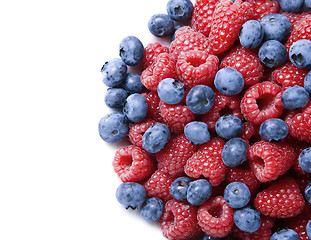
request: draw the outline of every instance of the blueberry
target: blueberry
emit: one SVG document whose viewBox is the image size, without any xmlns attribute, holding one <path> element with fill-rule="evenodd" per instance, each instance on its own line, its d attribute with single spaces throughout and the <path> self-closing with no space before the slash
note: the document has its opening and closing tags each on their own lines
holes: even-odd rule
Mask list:
<svg viewBox="0 0 311 240">
<path fill-rule="evenodd" d="M 304 170 L 306 172 L 311 173 L 311 147 L 304 149 L 300 154 L 298 160 L 299 164 L 303 171 Z"/>
<path fill-rule="evenodd" d="M 224 94 L 225 95 L 236 95 L 240 93 L 243 89 L 244 85 L 244 79 L 242 74 L 235 69 L 231 68 L 221 68 L 217 73 L 214 80 L 214 84 L 217 90 Z"/>
<path fill-rule="evenodd" d="M 269 14 L 263 17 L 260 21 L 261 24 L 264 32 L 264 40 L 276 40 L 280 42 L 284 42 L 290 34 L 292 27 L 291 23 L 287 17 L 281 14 L 277 13 L 272 13 L 274 14 Z"/>
<path fill-rule="evenodd" d="M 249 20 L 242 25 L 239 36 L 240 43 L 244 48 L 251 49 L 258 47 L 261 43 L 263 39 L 264 35 L 263 29 L 260 23 L 261 22 L 259 22 L 255 20 Z"/>
<path fill-rule="evenodd" d="M 133 122 L 139 122 L 145 119 L 147 115 L 148 107 L 148 105 L 145 97 L 142 95 L 138 93 L 134 93 L 127 97 L 127 98 L 124 105 L 123 112 L 124 114 L 127 118 L 128 119 Z"/>
<path fill-rule="evenodd" d="M 143 204 L 140 210 L 140 213 L 145 220 L 150 221 L 158 221 L 163 213 L 164 205 L 163 201 L 161 199 L 154 197 L 147 199 Z"/>
<path fill-rule="evenodd" d="M 172 19 L 166 14 L 154 14 L 150 19 L 148 23 L 148 27 L 150 32 L 155 36 L 160 37 L 164 37 L 171 36 L 174 32 L 174 23 Z"/>
<path fill-rule="evenodd" d="M 310 55 L 311 49 L 311 41 L 306 39 L 302 39 L 293 43 L 289 50 L 289 57 L 291 62 L 297 67 L 301 69 L 304 69 L 311 68 L 311 53 Z"/>
<path fill-rule="evenodd" d="M 186 99 L 186 104 L 190 111 L 191 111 L 196 114 L 204 114 L 208 112 L 212 107 L 214 103 L 215 95 L 213 91 L 210 87 L 203 85 L 197 85 L 193 87 L 192 87 L 188 93 Z"/>
<path fill-rule="evenodd" d="M 259 133 L 262 138 L 271 142 L 274 141 L 278 141 L 284 139 L 288 134 L 289 129 L 288 128 L 287 124 L 282 119 L 274 118 L 270 118 L 272 119 L 265 120 L 260 126 Z"/>
<path fill-rule="evenodd" d="M 297 13 L 301 11 L 304 4 L 304 0 L 279 0 L 280 7 L 281 7 L 284 11 L 289 12 Z"/>
<path fill-rule="evenodd" d="M 243 231 L 251 233 L 257 231 L 261 225 L 260 212 L 249 207 L 244 207 L 244 208 L 237 210 L 234 213 L 234 222 L 239 229 Z"/>
<path fill-rule="evenodd" d="M 124 115 L 123 115 L 119 113 L 110 113 L 105 116 L 99 121 L 99 132 L 100 136 L 104 141 L 112 143 L 115 143 L 120 141 L 126 137 L 129 130 L 129 127 L 127 122 L 125 119 Z"/>
<path fill-rule="evenodd" d="M 128 73 L 122 85 L 120 86 L 123 88 L 130 94 L 135 93 L 140 93 L 146 90 L 145 89 L 145 88 L 141 81 L 141 79 L 140 75 L 133 73 Z"/>
<path fill-rule="evenodd" d="M 216 133 L 221 137 L 226 139 L 230 139 L 236 137 L 237 137 L 242 133 L 243 129 L 242 120 L 237 117 L 233 115 L 229 114 L 222 116 L 217 120 L 215 127 Z"/>
<path fill-rule="evenodd" d="M 172 183 L 170 187 L 170 193 L 174 199 L 181 201 L 186 201 L 187 199 L 187 192 L 189 185 L 189 184 L 192 180 L 188 177 L 180 177 L 176 179 L 172 182 Z"/>
<path fill-rule="evenodd" d="M 187 200 L 190 204 L 198 206 L 202 204 L 207 200 L 208 200 L 211 195 L 212 191 L 212 186 L 209 182 L 208 180 L 204 179 L 198 179 L 200 180 L 196 180 L 189 183 L 189 186 L 187 192 Z"/>
<path fill-rule="evenodd" d="M 184 133 L 187 138 L 194 144 L 201 144 L 205 143 L 209 141 L 211 137 L 209 132 L 208 130 L 208 126 L 206 123 L 198 121 L 194 121 L 187 124 L 184 129 Z"/>
<path fill-rule="evenodd" d="M 285 108 L 289 110 L 293 110 L 297 109 L 302 108 L 307 105 L 307 104 L 309 100 L 309 95 L 307 91 L 303 87 L 296 85 L 292 87 L 289 87 L 283 92 L 281 97 L 281 101 L 284 107 Z"/>
<path fill-rule="evenodd" d="M 156 123 L 148 128 L 146 132 L 143 134 L 142 141 L 142 145 L 143 147 L 147 152 L 154 153 L 158 152 L 164 148 L 168 141 L 168 139 L 170 135 L 170 131 L 167 125 L 160 123 Z"/>
<path fill-rule="evenodd" d="M 244 183 L 240 182 L 233 182 L 229 184 L 228 184 L 225 189 L 224 192 L 224 199 L 229 206 L 235 209 L 237 209 L 242 208 L 246 206 L 250 200 L 251 194 L 249 189 Z"/>
<path fill-rule="evenodd" d="M 126 91 L 122 88 L 108 88 L 106 93 L 105 96 L 105 103 L 108 107 L 113 108 L 122 108 L 128 95 Z"/>
<path fill-rule="evenodd" d="M 259 49 L 258 55 L 262 63 L 266 65 L 266 66 L 270 68 L 279 67 L 283 65 L 287 60 L 287 52 L 285 46 L 280 42 L 276 40 L 268 40 L 263 43 Z"/>
<path fill-rule="evenodd" d="M 191 1 L 189 0 L 169 0 L 167 4 L 167 12 L 170 17 L 174 20 L 176 21 L 183 22 L 188 20 L 191 18 L 193 10 L 193 5 Z"/>
<path fill-rule="evenodd" d="M 104 84 L 105 84 L 109 87 L 116 87 L 122 83 L 125 79 L 127 72 L 127 66 L 122 60 L 118 58 L 114 58 L 105 63 L 102 68 L 101 71 L 103 78 L 102 77 Z"/>
<path fill-rule="evenodd" d="M 164 102 L 168 104 L 178 104 L 184 97 L 185 92 L 184 91 L 184 84 L 177 80 L 171 78 L 167 78 L 163 80 L 158 84 L 157 91 L 159 98 Z"/>
<path fill-rule="evenodd" d="M 271 236 L 270 240 L 298 240 L 300 239 L 298 234 L 294 230 L 288 229 L 280 229 Z"/>
<path fill-rule="evenodd" d="M 309 239 L 311 239 L 311 220 L 309 221 L 308 222 L 306 228 L 306 232 Z"/>
<path fill-rule="evenodd" d="M 119 46 L 119 54 L 122 60 L 129 66 L 136 66 L 141 63 L 144 57 L 144 47 L 142 43 L 137 37 L 133 36 L 128 36 L 123 39 L 122 40 Z"/>
<path fill-rule="evenodd" d="M 304 87 L 311 97 L 311 71 L 305 76 L 304 81 Z"/>
<path fill-rule="evenodd" d="M 229 167 L 235 167 L 241 164 L 247 160 L 247 145 L 245 141 L 243 139 L 239 138 L 233 138 L 226 142 L 226 143 L 223 148 L 221 157 L 224 164 Z"/>
<path fill-rule="evenodd" d="M 306 200 L 310 203 L 311 203 L 311 180 L 306 187 L 304 192 Z"/>
<path fill-rule="evenodd" d="M 311 10 L 311 0 L 305 0 L 305 6 L 310 12 Z M 311 239 L 310 236 L 309 238 Z"/>
<path fill-rule="evenodd" d="M 137 183 L 133 182 L 127 182 L 119 184 L 121 185 L 116 189 L 116 196 L 117 200 L 127 209 L 130 208 L 135 209 L 141 205 L 145 200 L 146 196 L 145 188 L 141 185 Z"/>
</svg>

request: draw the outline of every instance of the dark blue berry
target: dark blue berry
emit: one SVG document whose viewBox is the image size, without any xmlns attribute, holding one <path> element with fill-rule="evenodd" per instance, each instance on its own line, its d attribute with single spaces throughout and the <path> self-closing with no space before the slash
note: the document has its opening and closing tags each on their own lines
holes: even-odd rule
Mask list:
<svg viewBox="0 0 311 240">
<path fill-rule="evenodd" d="M 143 186 L 137 183 L 133 182 L 126 182 L 120 184 L 116 191 L 116 197 L 119 202 L 127 209 L 130 208 L 135 209 L 141 205 L 145 200 L 146 196 L 146 194 L 145 190 Z"/>
<path fill-rule="evenodd" d="M 129 66 L 136 66 L 141 63 L 144 57 L 144 47 L 142 43 L 137 37 L 133 36 L 129 36 L 121 40 L 119 47 L 119 54 L 122 60 Z"/>
<path fill-rule="evenodd" d="M 236 137 L 237 137 L 242 133 L 243 129 L 242 120 L 237 117 L 233 115 L 229 114 L 222 116 L 217 120 L 215 127 L 216 133 L 221 137 L 226 139 L 230 139 Z"/>
<path fill-rule="evenodd" d="M 291 62 L 297 67 L 301 69 L 304 69 L 311 68 L 311 53 L 310 55 L 311 49 L 311 41 L 306 39 L 302 39 L 293 43 L 289 50 L 289 57 Z"/>
<path fill-rule="evenodd" d="M 250 200 L 251 194 L 249 189 L 244 183 L 240 182 L 233 182 L 229 184 L 228 184 L 225 189 L 224 192 L 224 199 L 229 206 L 235 209 L 237 209 L 242 208 L 246 206 Z"/>
<path fill-rule="evenodd" d="M 212 186 L 209 182 L 208 180 L 204 179 L 198 179 L 200 180 L 196 180 L 189 183 L 189 186 L 187 192 L 187 200 L 190 204 L 195 205 L 197 206 L 202 204 L 207 200 L 208 200 L 211 195 L 212 191 Z"/>
<path fill-rule="evenodd" d="M 229 167 L 235 167 L 241 164 L 247 160 L 247 145 L 245 141 L 243 139 L 239 138 L 232 138 L 225 144 L 223 149 L 222 152 L 222 160 L 225 165 Z"/>
<path fill-rule="evenodd" d="M 171 78 L 167 78 L 163 80 L 158 84 L 157 91 L 159 98 L 164 102 L 168 104 L 178 104 L 184 97 L 185 92 L 184 91 L 184 84 L 177 80 Z"/>
<path fill-rule="evenodd" d="M 174 32 L 174 23 L 170 16 L 166 14 L 154 14 L 150 19 L 148 23 L 148 27 L 150 32 L 155 36 L 160 37 L 164 37 L 171 36 Z"/>
<path fill-rule="evenodd" d="M 204 114 L 208 112 L 212 107 L 214 103 L 215 95 L 213 91 L 210 87 L 203 85 L 197 85 L 190 89 L 190 90 L 187 95 L 186 100 L 186 104 L 190 111 L 191 111 L 196 114 Z"/>
<path fill-rule="evenodd" d="M 304 149 L 300 154 L 298 160 L 300 166 L 302 170 L 304 170 L 306 172 L 311 173 L 311 147 Z"/>
<path fill-rule="evenodd" d="M 208 130 L 208 126 L 206 123 L 198 121 L 194 121 L 187 124 L 184 129 L 184 133 L 187 138 L 194 144 L 201 144 L 205 143 L 209 141 L 211 137 L 209 132 Z"/>
<path fill-rule="evenodd" d="M 172 182 L 172 183 L 170 187 L 170 193 L 174 199 L 181 201 L 186 201 L 187 199 L 187 192 L 189 185 L 189 184 L 192 180 L 188 177 L 180 177 L 176 179 Z"/>
<path fill-rule="evenodd" d="M 255 20 L 250 20 L 248 21 L 242 25 L 239 36 L 240 43 L 244 48 L 251 49 L 258 47 L 261 43 L 263 39 L 264 35 L 263 29 L 260 23 L 261 22 L 259 22 Z"/>
<path fill-rule="evenodd" d="M 286 12 L 290 12 L 297 13 L 301 11 L 304 4 L 304 0 L 279 0 L 280 7 Z"/>
<path fill-rule="evenodd" d="M 163 213 L 164 205 L 163 201 L 161 199 L 154 197 L 147 199 L 143 204 L 140 210 L 140 213 L 145 220 L 148 221 L 158 221 Z"/>
<path fill-rule="evenodd" d="M 244 208 L 237 210 L 234 213 L 234 222 L 239 229 L 243 231 L 251 233 L 257 231 L 261 225 L 260 212 L 249 207 L 244 207 Z"/>
<path fill-rule="evenodd" d="M 235 69 L 231 68 L 221 68 L 217 73 L 214 80 L 214 84 L 217 90 L 224 94 L 225 95 L 236 95 L 240 93 L 243 89 L 244 85 L 244 79 L 242 74 Z"/>
<path fill-rule="evenodd" d="M 170 136 L 170 131 L 167 125 L 160 123 L 156 123 L 147 129 L 147 131 L 143 134 L 142 141 L 142 145 L 143 147 L 147 152 L 154 153 L 158 152 L 163 149 L 166 144 L 167 144 L 169 136 Z"/>
<path fill-rule="evenodd" d="M 291 229 L 280 229 L 271 236 L 270 240 L 298 240 L 300 239 L 298 233 Z"/>
<path fill-rule="evenodd" d="M 145 119 L 147 115 L 148 107 L 148 105 L 145 97 L 138 93 L 134 93 L 127 97 L 127 98 L 124 105 L 123 112 L 124 114 L 127 118 L 128 119 L 133 122 L 139 122 Z"/>
<path fill-rule="evenodd" d="M 266 65 L 267 67 L 272 68 L 279 67 L 283 65 L 287 60 L 287 52 L 285 46 L 280 42 L 276 40 L 269 40 L 265 42 L 264 42 L 259 49 L 258 55 L 262 63 Z"/>
<path fill-rule="evenodd" d="M 309 221 L 308 222 L 306 228 L 306 232 L 309 239 L 311 239 L 311 220 Z"/>
<path fill-rule="evenodd" d="M 304 87 L 311 97 L 311 71 L 305 76 L 304 81 Z"/>
<path fill-rule="evenodd" d="M 101 70 L 101 72 L 103 76 L 103 82 L 109 87 L 116 87 L 122 83 L 125 79 L 127 72 L 127 66 L 122 60 L 118 58 L 114 58 L 104 64 Z"/>
<path fill-rule="evenodd" d="M 167 4 L 167 12 L 170 17 L 174 20 L 179 22 L 183 22 L 188 20 L 191 18 L 193 10 L 193 5 L 191 1 L 189 0 L 169 0 Z"/>
<path fill-rule="evenodd" d="M 274 118 L 270 118 L 272 119 L 265 120 L 260 126 L 259 133 L 262 138 L 271 142 L 274 141 L 279 141 L 285 138 L 288 134 L 289 129 L 288 128 L 287 124 L 282 119 Z"/>
<path fill-rule="evenodd" d="M 140 93 L 146 90 L 145 89 L 145 88 L 141 81 L 141 79 L 140 75 L 133 73 L 128 73 L 122 85 L 120 86 L 123 88 L 130 94 L 135 93 Z"/>
<path fill-rule="evenodd" d="M 311 180 L 306 187 L 304 192 L 306 200 L 310 203 L 311 203 Z"/>
<path fill-rule="evenodd" d="M 284 107 L 285 108 L 289 110 L 293 110 L 297 109 L 302 108 L 307 105 L 307 104 L 309 100 L 309 95 L 305 88 L 304 88 L 300 86 L 296 85 L 292 87 L 289 87 L 283 92 L 281 97 L 281 101 Z"/>
<path fill-rule="evenodd" d="M 124 115 L 123 115 L 119 113 L 110 113 L 105 116 L 99 121 L 99 132 L 100 136 L 104 141 L 112 143 L 115 143 L 120 141 L 126 137 L 129 130 L 129 127 L 127 122 L 125 119 Z"/>
<path fill-rule="evenodd" d="M 108 88 L 106 93 L 105 96 L 105 103 L 108 107 L 113 108 L 122 108 L 128 95 L 126 91 L 122 88 Z"/>
</svg>

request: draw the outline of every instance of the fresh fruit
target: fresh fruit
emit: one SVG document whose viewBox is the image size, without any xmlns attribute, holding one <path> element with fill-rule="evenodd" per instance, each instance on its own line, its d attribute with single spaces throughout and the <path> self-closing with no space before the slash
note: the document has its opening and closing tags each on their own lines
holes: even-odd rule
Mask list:
<svg viewBox="0 0 311 240">
<path fill-rule="evenodd" d="M 141 210 L 140 208 L 140 213 L 145 220 L 150 221 L 158 221 L 163 213 L 164 205 L 162 200 L 158 198 L 153 197 L 148 199 L 142 204 Z"/>
<path fill-rule="evenodd" d="M 170 78 L 167 78 L 163 80 L 158 84 L 157 91 L 159 98 L 164 102 L 168 104 L 178 104 L 184 97 L 184 89 L 183 86 L 185 85 L 178 80 Z"/>
<path fill-rule="evenodd" d="M 300 239 L 298 234 L 293 230 L 289 229 L 280 229 L 271 236 L 271 240 L 282 240 L 286 239 L 291 240 L 298 240 Z"/>
<path fill-rule="evenodd" d="M 116 191 L 116 197 L 119 202 L 127 209 L 130 208 L 135 209 L 141 205 L 145 200 L 146 196 L 146 194 L 145 190 L 143 186 L 135 182 L 126 182 L 120 184 Z"/>
<path fill-rule="evenodd" d="M 148 26 L 150 32 L 155 36 L 160 37 L 164 37 L 171 36 L 174 32 L 174 23 L 172 19 L 171 19 L 169 15 L 160 13 L 161 14 L 155 14 L 149 19 Z"/>
<path fill-rule="evenodd" d="M 242 74 L 235 69 L 231 68 L 221 68 L 217 73 L 214 80 L 214 84 L 217 90 L 224 94 L 225 95 L 236 95 L 238 94 L 243 90 L 244 86 L 244 79 Z"/>
<path fill-rule="evenodd" d="M 261 44 L 264 37 L 264 33 L 262 25 L 259 21 L 253 20 L 249 20 L 243 24 L 241 29 L 240 30 L 239 39 L 242 46 L 248 49 L 252 49 L 256 48 Z"/>
<path fill-rule="evenodd" d="M 311 180 L 306 187 L 304 191 L 304 195 L 306 200 L 310 203 L 311 203 Z"/>
<path fill-rule="evenodd" d="M 280 7 L 285 11 L 288 12 L 292 12 L 296 13 L 300 12 L 300 11 L 302 8 L 304 4 L 304 0 L 279 0 Z"/>
<path fill-rule="evenodd" d="M 130 121 L 133 122 L 139 122 L 145 119 L 147 115 L 148 109 L 148 105 L 146 100 L 144 96 L 138 93 L 136 93 L 129 95 L 126 99 L 125 104 L 124 102 L 123 112 L 124 116 Z"/>
<path fill-rule="evenodd" d="M 128 95 L 125 89 L 121 88 L 108 88 L 106 93 L 105 96 L 105 103 L 108 107 L 113 108 L 122 108 L 125 102 Z"/>
<path fill-rule="evenodd" d="M 176 178 L 172 183 L 170 187 L 170 192 L 173 198 L 180 201 L 186 201 L 187 199 L 187 192 L 189 185 L 192 180 L 188 177 L 178 177 L 180 178 Z"/>
<path fill-rule="evenodd" d="M 292 87 L 288 87 L 282 94 L 281 101 L 285 109 L 290 110 L 294 110 L 305 107 L 309 101 L 309 93 L 303 87 L 296 85 Z"/>
<path fill-rule="evenodd" d="M 268 119 L 261 124 L 259 129 L 259 133 L 262 138 L 271 142 L 274 141 L 279 141 L 285 138 L 288 134 L 288 127 L 286 123 L 281 119 L 277 118 L 270 118 L 272 119 Z"/>
<path fill-rule="evenodd" d="M 200 180 L 195 180 L 189 183 L 189 185 L 187 191 L 187 201 L 191 204 L 197 206 L 198 206 L 202 204 L 206 201 L 208 200 L 211 195 L 212 191 L 212 185 L 205 179 L 198 179 Z"/>
<path fill-rule="evenodd" d="M 145 87 L 144 86 L 141 82 L 140 75 L 133 73 L 127 73 L 126 77 L 124 81 L 121 86 L 124 90 L 126 90 L 129 94 L 136 93 L 141 93 L 145 91 Z"/>
<path fill-rule="evenodd" d="M 311 41 L 306 39 L 302 39 L 293 43 L 289 50 L 289 57 L 291 62 L 297 67 L 301 69 L 307 69 L 311 67 L 311 57 L 309 53 L 310 53 L 311 49 Z"/>
<path fill-rule="evenodd" d="M 217 120 L 215 128 L 216 131 L 219 136 L 226 139 L 229 139 L 237 137 L 242 133 L 243 129 L 243 125 L 241 119 L 231 114 L 227 114 L 227 115 L 222 116 Z"/>
<path fill-rule="evenodd" d="M 193 87 L 192 87 L 188 93 L 186 99 L 186 104 L 190 111 L 191 111 L 196 114 L 204 114 L 206 113 L 213 107 L 215 99 L 215 95 L 213 90 L 209 87 L 204 85 L 197 85 Z"/>
<path fill-rule="evenodd" d="M 311 147 L 304 149 L 300 154 L 298 159 L 300 167 L 302 167 L 300 168 L 306 172 L 311 173 Z"/>
<path fill-rule="evenodd" d="M 222 151 L 222 160 L 225 165 L 229 167 L 235 167 L 241 164 L 247 160 L 247 157 L 246 159 L 248 148 L 246 143 L 243 139 L 239 138 L 231 138 L 230 140 L 226 142 Z"/>
<path fill-rule="evenodd" d="M 304 87 L 309 94 L 310 96 L 311 94 L 311 71 L 305 76 L 304 81 Z"/>
<path fill-rule="evenodd" d="M 107 85 L 109 87 L 116 87 L 122 83 L 125 80 L 127 72 L 127 66 L 122 60 L 118 58 L 114 58 L 106 62 L 101 69 L 102 77 L 102 79 L 105 85 Z"/>
<path fill-rule="evenodd" d="M 276 40 L 269 40 L 265 42 L 260 46 L 259 50 L 258 55 L 262 63 L 266 65 L 267 67 L 272 68 L 281 67 L 286 62 L 287 58 L 287 54 L 285 46 L 280 42 Z"/>
<path fill-rule="evenodd" d="M 256 210 L 249 207 L 244 207 L 244 208 L 236 210 L 234 213 L 234 222 L 237 227 L 241 230 L 245 232 L 249 232 L 250 233 L 254 232 L 258 230 L 261 224 L 260 212 Z"/>
<path fill-rule="evenodd" d="M 173 20 L 181 22 L 189 20 L 192 14 L 193 10 L 193 5 L 191 1 L 189 0 L 169 0 L 167 4 L 167 12 L 168 14 Z"/>
<path fill-rule="evenodd" d="M 142 61 L 144 57 L 144 47 L 142 43 L 137 37 L 133 36 L 128 36 L 123 39 L 120 43 L 119 48 L 119 54 L 122 60 L 129 66 L 135 66 L 139 65 Z"/>
<path fill-rule="evenodd" d="M 229 184 L 228 184 L 225 189 L 224 192 L 224 199 L 229 206 L 235 209 L 239 209 L 245 207 L 248 203 L 250 200 L 251 195 L 250 191 L 246 185 L 244 183 L 240 182 L 233 182 Z"/>
<path fill-rule="evenodd" d="M 160 151 L 164 148 L 168 141 L 170 135 L 170 131 L 168 127 L 164 124 L 160 123 L 155 123 L 154 125 L 150 126 L 144 134 L 142 138 L 142 146 L 147 152 L 151 153 L 155 153 Z"/>
<path fill-rule="evenodd" d="M 211 137 L 210 138 L 210 133 L 209 133 L 207 124 L 203 122 L 198 121 L 194 121 L 187 124 L 184 129 L 184 133 L 191 143 L 196 144 L 201 144 L 205 143 L 209 141 Z"/>
</svg>

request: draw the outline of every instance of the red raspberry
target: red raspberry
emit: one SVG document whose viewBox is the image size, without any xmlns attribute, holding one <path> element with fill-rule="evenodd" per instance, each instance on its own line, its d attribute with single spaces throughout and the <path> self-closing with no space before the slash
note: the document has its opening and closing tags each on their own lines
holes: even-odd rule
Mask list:
<svg viewBox="0 0 311 240">
<path fill-rule="evenodd" d="M 255 197 L 254 203 L 255 207 L 264 215 L 272 217 L 282 218 L 286 218 L 295 216 L 301 212 L 302 212 L 305 202 L 303 196 L 300 192 L 299 187 L 295 181 L 295 180 L 289 177 L 283 177 L 272 183 L 273 184 L 261 192 L 257 194 L 256 199 Z"/>
<path fill-rule="evenodd" d="M 169 48 L 161 45 L 160 43 L 156 42 L 154 43 L 150 43 L 145 47 L 144 52 L 143 65 L 143 69 L 145 69 L 149 66 L 152 65 L 155 60 L 159 54 L 164 53 L 169 53 Z"/>
<path fill-rule="evenodd" d="M 187 161 L 194 153 L 196 151 L 197 145 L 192 144 L 186 137 L 184 134 L 176 136 L 169 140 L 165 147 L 160 152 L 156 153 L 156 158 L 158 162 L 158 168 L 164 170 L 162 171 L 168 172 L 171 176 L 178 177 L 184 174 L 184 167 Z"/>
<path fill-rule="evenodd" d="M 277 1 L 271 0 L 245 0 L 245 2 L 247 2 L 251 4 L 253 9 L 254 17 L 253 19 L 260 21 L 263 17 L 269 14 L 276 13 L 278 13 L 280 8 L 279 4 Z"/>
<path fill-rule="evenodd" d="M 141 149 L 141 148 L 134 145 L 128 145 L 130 146 L 123 147 L 116 151 L 113 162 L 112 163 L 114 170 L 123 182 L 137 182 L 142 180 L 148 177 L 153 173 L 154 169 L 154 164 L 152 160 L 145 150 Z"/>
<path fill-rule="evenodd" d="M 143 71 L 141 75 L 141 81 L 144 86 L 148 89 L 156 92 L 159 82 L 166 78 L 175 78 L 175 61 L 172 56 L 168 53 L 162 53 L 158 55 L 153 64 Z"/>
<path fill-rule="evenodd" d="M 281 14 L 287 17 L 291 23 L 292 25 L 292 30 L 298 22 L 306 15 L 311 14 L 309 13 L 294 13 L 282 12 Z"/>
<path fill-rule="evenodd" d="M 240 34 L 240 29 L 245 22 L 249 20 L 253 17 L 253 13 L 252 9 L 251 4 L 246 2 L 242 2 L 242 0 L 236 0 L 234 3 L 230 0 L 222 0 L 216 7 L 213 16 L 211 32 L 210 31 L 209 38 L 210 46 L 214 54 L 218 54 L 224 52 L 230 48 L 238 38 L 239 32 Z"/>
<path fill-rule="evenodd" d="M 244 79 L 244 84 L 250 86 L 260 82 L 263 78 L 264 74 L 264 68 L 260 60 L 257 55 L 250 50 L 245 48 L 240 45 L 238 45 L 238 46 L 232 49 L 222 60 L 220 65 L 220 69 L 223 68 L 233 68 L 237 70 L 243 75 Z"/>
<path fill-rule="evenodd" d="M 209 180 L 212 186 L 216 186 L 220 184 L 224 180 L 226 172 L 226 167 L 223 162 L 221 156 L 222 150 L 225 143 L 222 139 L 214 138 L 208 142 L 200 146 L 197 152 L 194 153 L 188 160 L 184 169 L 185 173 L 190 177 L 194 178 L 198 178 L 202 175 Z"/>
<path fill-rule="evenodd" d="M 197 217 L 197 208 L 185 202 L 178 201 L 174 199 L 172 199 L 167 202 L 165 206 L 164 211 L 159 221 L 161 229 L 163 234 L 167 239 L 174 240 L 185 240 L 190 239 L 198 235 L 201 231 L 198 224 Z"/>
<path fill-rule="evenodd" d="M 140 122 L 135 123 L 132 125 L 131 126 L 129 130 L 129 139 L 131 142 L 133 144 L 137 146 L 142 148 L 142 137 L 143 135 L 150 126 L 156 123 L 154 120 L 146 118 L 146 119 Z"/>
<path fill-rule="evenodd" d="M 196 50 L 192 50 L 180 53 L 177 60 L 176 67 L 177 76 L 180 81 L 186 85 L 184 86 L 189 89 L 194 86 L 200 84 L 212 86 L 215 76 L 218 70 L 219 59 L 215 56 L 202 51 Z"/>
<path fill-rule="evenodd" d="M 165 122 L 173 133 L 178 134 L 183 133 L 185 125 L 190 122 L 194 120 L 196 116 L 197 115 L 190 111 L 188 107 L 180 104 L 175 104 L 173 105 L 167 104 L 162 101 L 160 101 L 159 107 L 160 113 Z"/>
<path fill-rule="evenodd" d="M 218 197 L 208 199 L 204 204 L 200 206 L 197 217 L 199 224 L 203 231 L 208 235 L 215 238 L 218 237 L 223 237 L 227 235 L 230 231 L 234 223 L 233 218 L 234 210 L 226 204 L 225 199 L 221 196 L 216 196 Z"/>
<path fill-rule="evenodd" d="M 260 124 L 266 120 L 270 118 L 276 118 L 281 115 L 284 108 L 281 102 L 281 87 L 274 83 L 268 81 L 256 84 L 248 89 L 245 93 L 241 101 L 241 110 L 243 115 L 246 120 L 255 124 Z"/>
<path fill-rule="evenodd" d="M 265 140 L 254 143 L 249 149 L 249 154 L 248 156 L 249 164 L 254 174 L 260 182 L 265 182 L 274 180 L 291 168 L 295 160 L 295 154 L 294 149 L 290 146 L 283 142 L 271 142 Z"/>
<path fill-rule="evenodd" d="M 260 135 L 259 134 L 259 126 L 249 122 L 244 122 L 243 125 L 243 130 L 241 135 L 239 136 L 244 140 L 245 140 L 248 145 L 249 146 L 253 145 L 253 144 L 261 139 Z"/>
<path fill-rule="evenodd" d="M 150 118 L 156 121 L 156 122 L 160 122 L 162 123 L 164 121 L 160 114 L 159 107 L 160 99 L 157 94 L 157 93 L 152 91 L 148 93 L 142 93 L 142 95 L 146 98 L 148 106 L 148 109 L 147 118 Z"/>
</svg>

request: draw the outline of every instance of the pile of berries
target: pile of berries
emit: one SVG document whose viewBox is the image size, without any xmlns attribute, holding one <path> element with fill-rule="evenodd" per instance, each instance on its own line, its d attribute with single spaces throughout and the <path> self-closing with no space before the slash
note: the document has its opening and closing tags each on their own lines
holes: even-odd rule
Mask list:
<svg viewBox="0 0 311 240">
<path fill-rule="evenodd" d="M 120 148 L 115 154 L 112 164 L 114 170 L 122 182 L 116 192 L 117 200 L 127 208 L 138 209 L 145 220 L 158 222 L 165 237 L 172 240 L 201 239 L 273 240 L 284 239 L 311 239 L 311 30 L 311 0 L 197 0 L 194 4 L 189 0 L 169 0 L 167 4 L 167 14 L 156 14 L 149 19 L 148 28 L 153 35 L 167 39 L 168 47 L 156 42 L 144 46 L 137 37 L 129 36 L 120 41 L 119 57 L 106 62 L 102 68 L 103 82 L 109 87 L 105 96 L 106 105 L 117 110 L 103 117 L 99 123 L 99 133 L 104 141 L 115 143 L 128 138 L 131 144 Z M 141 74 L 128 73 L 128 65 L 141 69 Z"/>
</svg>

